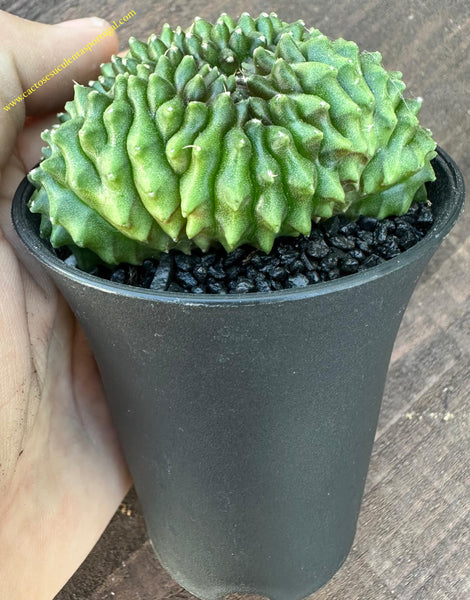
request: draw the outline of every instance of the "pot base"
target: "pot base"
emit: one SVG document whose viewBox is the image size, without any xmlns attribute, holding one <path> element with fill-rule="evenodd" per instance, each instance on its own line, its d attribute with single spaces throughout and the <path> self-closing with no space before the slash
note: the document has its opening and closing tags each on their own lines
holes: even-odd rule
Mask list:
<svg viewBox="0 0 470 600">
<path fill-rule="evenodd" d="M 164 560 L 159 553 L 151 538 L 149 538 L 150 544 L 155 555 L 160 564 L 171 576 L 183 588 L 200 600 L 231 600 L 232 595 L 236 597 L 232 600 L 303 600 L 319 590 L 330 581 L 341 568 L 349 555 L 350 547 L 347 552 L 329 574 L 324 574 L 324 581 L 317 581 L 314 587 L 298 589 L 291 587 L 287 590 L 282 591 L 278 589 L 273 590 L 268 587 L 262 588 L 259 584 L 254 586 L 240 585 L 240 583 L 231 583 L 223 581 L 210 587 L 204 586 L 195 586 L 192 580 L 186 580 L 184 574 L 173 570 L 170 565 L 166 564 Z"/>
</svg>

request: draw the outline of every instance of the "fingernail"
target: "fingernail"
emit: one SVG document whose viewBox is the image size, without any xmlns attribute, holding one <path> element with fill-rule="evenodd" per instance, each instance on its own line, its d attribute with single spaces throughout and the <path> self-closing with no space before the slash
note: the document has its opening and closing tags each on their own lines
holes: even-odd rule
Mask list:
<svg viewBox="0 0 470 600">
<path fill-rule="evenodd" d="M 105 20 L 95 16 L 93 17 L 68 20 L 55 25 L 61 27 L 78 28 L 96 28 L 103 29 L 109 25 Z"/>
</svg>

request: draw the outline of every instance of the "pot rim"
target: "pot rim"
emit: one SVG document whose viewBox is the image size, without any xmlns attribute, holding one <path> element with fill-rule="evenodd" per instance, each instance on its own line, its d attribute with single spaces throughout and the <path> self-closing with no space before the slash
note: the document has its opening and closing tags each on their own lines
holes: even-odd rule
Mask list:
<svg viewBox="0 0 470 600">
<path fill-rule="evenodd" d="M 56 256 L 40 237 L 38 232 L 30 228 L 30 213 L 24 200 L 25 192 L 34 187 L 25 176 L 15 192 L 12 205 L 12 220 L 17 234 L 27 248 L 40 262 L 59 274 L 84 286 L 108 293 L 150 301 L 196 305 L 245 305 L 300 300 L 356 287 L 368 281 L 375 280 L 396 270 L 426 255 L 428 243 L 441 240 L 449 233 L 456 221 L 463 207 L 465 195 L 464 179 L 460 170 L 451 157 L 437 145 L 437 155 L 435 159 L 452 184 L 451 191 L 448 201 L 449 210 L 438 223 L 434 223 L 423 239 L 401 254 L 380 264 L 354 274 L 343 276 L 337 279 L 308 285 L 302 288 L 286 289 L 268 292 L 255 292 L 247 294 L 235 294 L 219 295 L 203 293 L 199 294 L 151 290 L 110 281 L 90 274 L 68 265 Z"/>
</svg>

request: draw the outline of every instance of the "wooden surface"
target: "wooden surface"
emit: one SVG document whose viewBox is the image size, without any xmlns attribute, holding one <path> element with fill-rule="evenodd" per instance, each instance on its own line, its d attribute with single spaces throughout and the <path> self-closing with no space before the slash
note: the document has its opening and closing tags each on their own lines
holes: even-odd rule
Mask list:
<svg viewBox="0 0 470 600">
<path fill-rule="evenodd" d="M 394 350 L 355 543 L 347 562 L 330 583 L 312 597 L 317 600 L 470 600 L 470 262 L 470 214 L 468 210 L 428 266 L 407 309 Z M 187 26 L 196 14 L 212 20 L 224 11 L 236 16 L 245 10 L 254 14 L 273 9 L 286 21 L 303 18 L 309 26 L 315 26 L 329 36 L 355 40 L 362 49 L 382 51 L 386 68 L 402 70 L 409 94 L 425 97 L 420 122 L 432 129 L 435 140 L 455 158 L 467 179 L 470 172 L 470 11 L 468 0 L 352 1 L 307 0 L 282 2 L 203 0 L 126 1 L 82 2 L 42 0 L 18 0 L 0 7 L 24 17 L 50 23 L 95 14 L 113 21 L 135 9 L 137 15 L 118 31 L 122 51 L 129 36 L 145 38 L 164 23 Z M 161 568 L 150 550 L 136 496 L 131 491 L 86 562 L 55 600 L 162 600 L 191 598 Z"/>
</svg>

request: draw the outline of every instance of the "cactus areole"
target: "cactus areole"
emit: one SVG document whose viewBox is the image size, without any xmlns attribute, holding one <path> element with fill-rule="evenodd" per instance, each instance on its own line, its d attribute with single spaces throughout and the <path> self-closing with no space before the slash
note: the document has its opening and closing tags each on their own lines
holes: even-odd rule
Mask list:
<svg viewBox="0 0 470 600">
<path fill-rule="evenodd" d="M 401 72 L 384 70 L 378 52 L 360 52 L 355 42 L 331 39 L 300 21 L 286 24 L 273 13 L 253 18 L 245 12 L 236 22 L 223 13 L 214 25 L 197 17 L 187 30 L 165 25 L 160 35 L 152 35 L 146 44 L 131 37 L 126 58 L 115 57 L 101 67 L 102 75 L 88 86 L 76 85 L 73 101 L 67 103 L 58 123 L 41 135 L 46 144 L 43 161 L 28 176 L 37 188 L 30 201 L 30 210 L 41 214 L 41 235 L 49 238 L 54 247 L 67 245 L 78 258 L 96 256 L 109 265 L 125 262 L 136 264 L 176 247 L 184 252 L 222 245 L 228 252 L 245 243 L 269 252 L 277 236 L 309 235 L 313 223 L 341 213 L 355 219 L 362 214 L 379 218 L 406 213 L 413 199 L 426 200 L 424 183 L 435 178 L 430 162 L 436 154 L 431 132 L 419 125 L 417 117 L 422 99 L 405 99 Z"/>
</svg>

